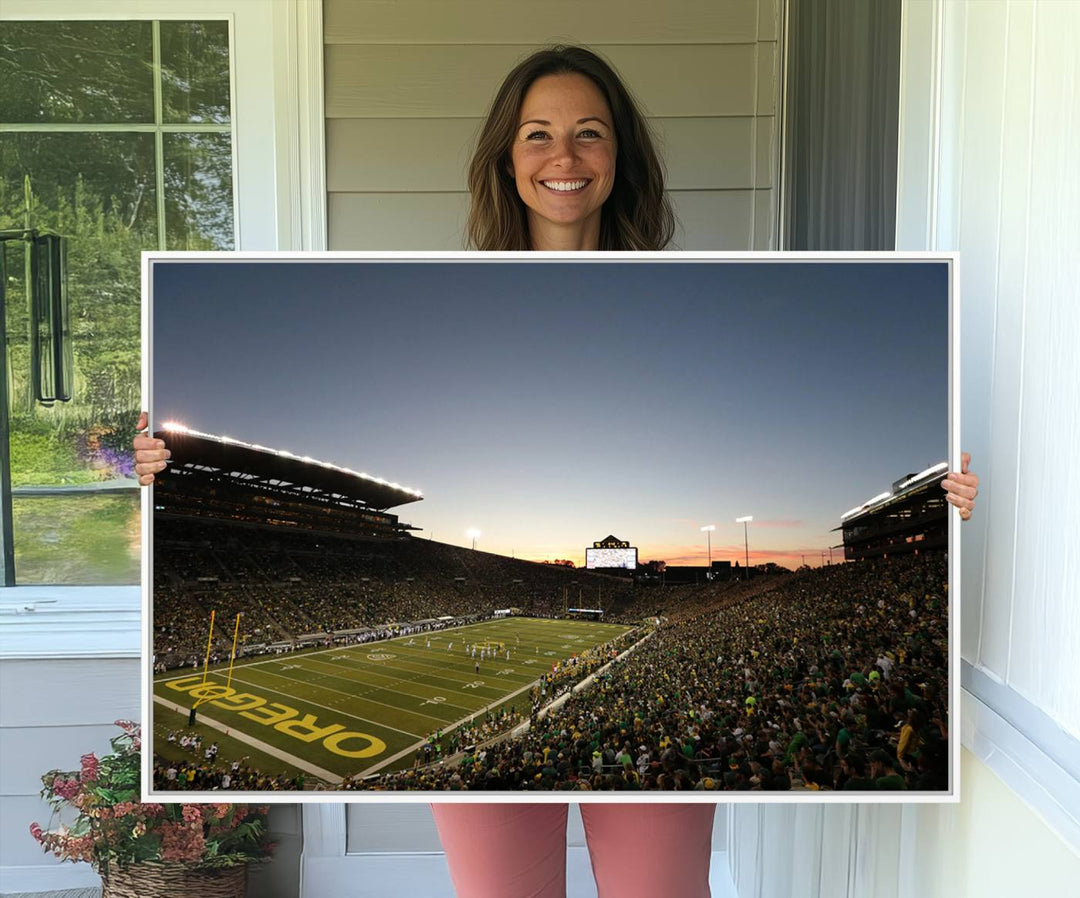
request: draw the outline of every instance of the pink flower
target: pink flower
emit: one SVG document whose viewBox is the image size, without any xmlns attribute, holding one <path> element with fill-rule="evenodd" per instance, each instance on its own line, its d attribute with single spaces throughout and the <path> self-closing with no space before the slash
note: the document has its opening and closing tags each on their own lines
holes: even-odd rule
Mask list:
<svg viewBox="0 0 1080 898">
<path fill-rule="evenodd" d="M 195 805 L 184 805 L 182 809 L 182 814 L 183 820 L 189 823 L 198 823 L 202 822 L 202 812 L 199 806 Z"/>
<path fill-rule="evenodd" d="M 58 776 L 53 782 L 52 787 L 54 792 L 62 798 L 69 801 L 79 792 L 79 785 L 78 781 L 72 779 L 68 779 Z"/>
<path fill-rule="evenodd" d="M 188 862 L 200 860 L 206 843 L 201 828 L 183 823 L 171 822 L 164 822 L 161 827 L 162 842 L 161 847 L 161 856 L 163 861 L 175 861 Z"/>
<path fill-rule="evenodd" d="M 81 756 L 81 780 L 85 782 L 93 782 L 98 778 L 99 762 L 96 756 L 92 752 Z"/>
<path fill-rule="evenodd" d="M 92 861 L 94 856 L 94 849 L 93 838 L 89 835 L 77 837 L 70 837 L 66 839 L 63 845 L 64 856 L 68 859 L 75 861 Z"/>
<path fill-rule="evenodd" d="M 44 841 L 44 837 L 42 828 L 36 821 L 30 825 L 30 832 L 33 838 L 40 843 Z"/>
</svg>

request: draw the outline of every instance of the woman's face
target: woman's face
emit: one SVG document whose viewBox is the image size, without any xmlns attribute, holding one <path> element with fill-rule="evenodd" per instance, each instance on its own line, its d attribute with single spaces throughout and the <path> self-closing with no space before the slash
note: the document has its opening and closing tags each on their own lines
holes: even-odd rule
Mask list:
<svg viewBox="0 0 1080 898">
<path fill-rule="evenodd" d="M 573 232 L 594 232 L 598 240 L 601 209 L 613 188 L 617 145 L 611 112 L 601 92 L 589 78 L 577 73 L 542 76 L 534 82 L 525 95 L 519 114 L 519 123 L 511 149 L 511 167 L 519 195 L 527 208 L 530 236 L 534 244 L 546 234 Z"/>
</svg>

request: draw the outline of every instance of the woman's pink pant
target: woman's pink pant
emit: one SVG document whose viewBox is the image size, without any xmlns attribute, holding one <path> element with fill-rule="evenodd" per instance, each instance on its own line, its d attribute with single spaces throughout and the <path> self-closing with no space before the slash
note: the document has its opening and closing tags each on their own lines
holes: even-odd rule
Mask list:
<svg viewBox="0 0 1080 898">
<path fill-rule="evenodd" d="M 441 803 L 431 805 L 458 898 L 565 898 L 567 804 L 453 804 Z M 581 804 L 581 811 L 599 898 L 710 898 L 708 880 L 715 804 Z"/>
</svg>

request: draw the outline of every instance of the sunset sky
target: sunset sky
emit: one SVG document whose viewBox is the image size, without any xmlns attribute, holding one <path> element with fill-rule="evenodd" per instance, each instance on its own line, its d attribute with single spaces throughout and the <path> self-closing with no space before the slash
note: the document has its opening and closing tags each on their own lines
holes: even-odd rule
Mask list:
<svg viewBox="0 0 1080 898">
<path fill-rule="evenodd" d="M 585 547 L 611 533 L 639 548 L 639 560 L 662 559 L 671 564 L 705 564 L 707 524 L 714 524 L 712 559 L 743 559 L 743 515 L 754 515 L 749 532 L 751 561 L 819 564 L 843 512 L 888 489 L 893 481 L 947 458 L 948 267 L 942 262 L 677 261 L 667 261 L 250 261 L 156 262 L 153 289 L 153 417 L 156 430 L 165 421 L 313 457 L 423 490 L 425 500 L 395 509 L 402 519 L 442 542 L 468 546 L 470 527 L 481 531 L 476 548 L 536 560 L 566 558 L 583 565 Z"/>
</svg>

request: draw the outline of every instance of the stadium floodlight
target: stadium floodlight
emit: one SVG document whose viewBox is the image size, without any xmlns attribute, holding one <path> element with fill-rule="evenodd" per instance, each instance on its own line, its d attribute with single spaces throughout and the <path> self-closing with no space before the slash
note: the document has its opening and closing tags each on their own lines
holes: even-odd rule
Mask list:
<svg viewBox="0 0 1080 898">
<path fill-rule="evenodd" d="M 886 491 L 868 500 L 861 505 L 849 510 L 841 516 L 841 521 L 851 516 L 868 509 L 872 506 L 889 498 L 894 494 L 890 491 Z"/>
<path fill-rule="evenodd" d="M 715 531 L 716 526 L 711 524 L 701 527 L 700 530 L 707 533 L 707 537 L 708 567 L 710 573 L 711 571 L 711 532 Z"/>
<path fill-rule="evenodd" d="M 476 546 L 476 541 L 481 535 L 481 531 L 477 529 L 469 529 L 466 534 L 472 541 L 472 550 L 475 550 Z"/>
<path fill-rule="evenodd" d="M 930 476 L 946 471 L 948 467 L 948 463 L 943 461 L 935 465 L 931 466 L 901 482 L 897 487 L 897 491 L 901 491 L 910 485 Z"/>
<path fill-rule="evenodd" d="M 746 574 L 748 580 L 749 578 L 749 568 L 748 545 L 748 523 L 753 520 L 753 515 L 740 517 L 735 519 L 735 523 L 744 523 L 744 538 L 745 552 Z"/>
</svg>

